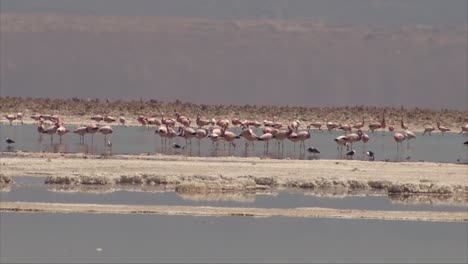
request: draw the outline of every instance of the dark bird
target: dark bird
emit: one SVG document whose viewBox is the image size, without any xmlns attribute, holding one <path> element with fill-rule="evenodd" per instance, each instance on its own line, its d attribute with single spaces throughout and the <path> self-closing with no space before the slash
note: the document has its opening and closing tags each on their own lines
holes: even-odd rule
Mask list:
<svg viewBox="0 0 468 264">
<path fill-rule="evenodd" d="M 15 141 L 9 138 L 6 138 L 5 142 L 8 144 L 12 144 L 16 142 Z"/>
<path fill-rule="evenodd" d="M 314 147 L 309 147 L 308 146 L 307 151 L 314 154 L 318 154 L 321 152 L 319 150 Z"/>
<path fill-rule="evenodd" d="M 350 150 L 352 151 L 348 151 L 346 154 L 346 155 L 348 158 L 352 158 L 356 152 L 355 150 Z"/>
<path fill-rule="evenodd" d="M 374 158 L 374 153 L 371 151 L 367 151 L 366 154 L 367 158 L 368 156 L 369 161 L 374 161 L 375 157 Z"/>
<path fill-rule="evenodd" d="M 172 147 L 176 149 L 184 149 L 185 146 L 180 146 L 179 144 L 175 143 L 173 143 Z"/>
<path fill-rule="evenodd" d="M 468 146 L 468 141 L 465 141 L 463 144 L 466 146 Z"/>
</svg>

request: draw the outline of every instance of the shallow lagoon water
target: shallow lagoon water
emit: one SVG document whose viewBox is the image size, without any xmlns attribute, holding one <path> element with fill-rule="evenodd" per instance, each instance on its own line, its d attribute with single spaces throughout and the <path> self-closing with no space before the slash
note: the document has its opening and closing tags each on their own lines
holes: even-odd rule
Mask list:
<svg viewBox="0 0 468 264">
<path fill-rule="evenodd" d="M 410 222 L 396 221 L 324 219 L 227 217 L 203 217 L 181 216 L 138 215 L 17 213 L 1 213 L 0 254 L 0 262 L 40 262 L 44 263 L 69 262 L 167 262 L 280 262 L 284 263 L 303 262 L 333 262 L 372 263 L 383 262 L 387 263 L 404 262 L 467 263 L 467 223 Z"/>
<path fill-rule="evenodd" d="M 306 142 L 306 146 L 312 146 L 318 148 L 321 153 L 317 156 L 307 153 L 299 153 L 299 144 L 294 148 L 294 144 L 287 139 L 284 143 L 284 150 L 280 152 L 275 149 L 274 141 L 270 142 L 269 151 L 265 154 L 263 142 L 257 142 L 245 152 L 244 139 L 236 140 L 237 148 L 230 148 L 221 141 L 216 149 L 210 139 L 203 139 L 199 147 L 197 139 L 193 139 L 191 144 L 182 150 L 174 150 L 169 144 L 165 145 L 161 143 L 160 137 L 154 133 L 155 128 L 113 126 L 114 132 L 110 138 L 112 142 L 112 147 L 108 148 L 105 143 L 104 136 L 98 133 L 93 136 L 93 144 L 91 144 L 91 135 L 86 135 L 85 144 L 80 144 L 79 136 L 72 133 L 63 136 L 61 145 L 58 136 L 54 136 L 54 143 L 50 143 L 50 136 L 45 134 L 40 137 L 34 125 L 15 125 L 11 126 L 3 124 L 0 127 L 0 151 L 17 151 L 78 153 L 113 154 L 137 154 L 148 153 L 153 154 L 157 153 L 209 157 L 224 156 L 255 157 L 268 156 L 272 158 L 311 159 L 339 159 L 346 158 L 337 151 L 337 146 L 333 139 L 343 134 L 341 131 L 325 132 L 312 131 L 311 139 Z M 352 147 L 358 152 L 353 159 L 362 160 L 366 158 L 363 153 L 368 150 L 372 150 L 375 154 L 376 160 L 401 161 L 421 161 L 463 163 L 468 163 L 468 148 L 462 144 L 468 138 L 455 133 L 435 133 L 431 136 L 424 136 L 420 133 L 416 133 L 417 138 L 408 143 L 403 143 L 398 157 L 392 133 L 379 131 L 374 134 L 368 133 L 372 139 L 366 144 L 359 142 Z M 7 136 L 18 142 L 12 146 L 7 146 L 4 140 Z M 176 138 L 172 141 L 184 146 L 186 141 L 182 138 Z M 229 129 L 237 133 L 241 132 L 239 128 Z M 261 135 L 261 131 L 255 128 L 256 135 Z M 74 130 L 77 126 L 68 126 L 69 130 Z"/>
<path fill-rule="evenodd" d="M 396 196 L 392 198 L 383 193 L 377 194 L 344 195 L 328 196 L 324 197 L 313 193 L 299 190 L 293 191 L 281 191 L 268 194 L 234 193 L 200 195 L 180 194 L 173 191 L 165 191 L 157 187 L 150 187 L 142 188 L 138 186 L 123 185 L 115 186 L 118 190 L 106 189 L 105 187 L 93 186 L 92 192 L 86 191 L 87 186 L 75 187 L 44 184 L 44 178 L 32 177 L 13 177 L 15 183 L 8 192 L 0 192 L 0 201 L 9 202 L 36 202 L 69 203 L 114 204 L 157 205 L 235 207 L 275 208 L 322 207 L 344 209 L 399 211 L 413 211 L 417 210 L 426 211 L 467 211 L 468 203 L 446 204 L 407 204 Z M 392 199 L 398 200 L 395 203 Z"/>
</svg>

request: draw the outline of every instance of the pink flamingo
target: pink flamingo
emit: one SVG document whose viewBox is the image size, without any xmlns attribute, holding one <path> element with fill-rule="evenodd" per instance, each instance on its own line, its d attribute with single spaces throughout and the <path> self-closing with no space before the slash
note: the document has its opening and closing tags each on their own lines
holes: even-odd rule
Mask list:
<svg viewBox="0 0 468 264">
<path fill-rule="evenodd" d="M 201 139 L 206 138 L 208 134 L 208 131 L 209 130 L 200 128 L 196 130 L 196 132 L 195 136 L 198 140 L 198 146 L 200 150 Z"/>
<path fill-rule="evenodd" d="M 80 137 L 80 143 L 83 143 L 84 145 L 84 136 L 87 132 L 87 128 L 86 126 L 82 126 L 77 128 L 72 132 L 79 135 Z"/>
<path fill-rule="evenodd" d="M 59 139 L 61 140 L 59 142 L 61 145 L 62 141 L 62 136 L 69 132 L 69 131 L 66 127 L 62 126 L 59 126 L 57 129 L 56 133 L 59 135 Z"/>
<path fill-rule="evenodd" d="M 339 136 L 333 140 L 337 143 L 337 150 L 341 151 L 339 152 L 342 153 L 343 151 L 343 146 L 344 146 L 348 147 L 348 143 L 347 141 L 348 139 L 346 135 L 341 135 L 343 136 Z"/>
<path fill-rule="evenodd" d="M 362 118 L 362 122 L 359 122 L 353 125 L 352 128 L 359 130 L 360 129 L 365 125 L 365 121 L 363 116 Z"/>
<path fill-rule="evenodd" d="M 426 126 L 422 135 L 425 135 L 427 132 L 430 136 L 431 134 L 431 132 L 435 130 L 435 128 L 431 126 Z"/>
<path fill-rule="evenodd" d="M 107 135 L 109 135 L 113 134 L 113 130 L 110 125 L 106 125 L 101 127 L 100 127 L 98 131 L 104 135 L 105 145 L 107 142 Z"/>
<path fill-rule="evenodd" d="M 109 123 L 115 122 L 116 120 L 117 119 L 111 116 L 107 115 L 103 118 L 104 122 Z"/>
<path fill-rule="evenodd" d="M 442 126 L 440 126 L 440 121 L 437 122 L 437 127 L 442 133 L 443 134 L 446 132 L 450 131 L 450 129 L 446 127 Z"/>
<path fill-rule="evenodd" d="M 8 114 L 4 116 L 6 117 L 6 118 L 10 123 L 11 126 L 13 122 L 16 118 L 16 115 Z"/>
<path fill-rule="evenodd" d="M 207 126 L 211 124 L 211 125 L 215 125 L 213 121 L 212 123 L 212 120 L 204 119 L 203 120 L 198 112 L 197 116 L 196 123 L 199 128 L 201 128 L 205 126 Z"/>
<path fill-rule="evenodd" d="M 23 125 L 23 120 L 22 120 L 24 116 L 25 115 L 21 112 L 18 112 L 16 115 L 16 119 L 21 122 L 21 125 Z"/>
<path fill-rule="evenodd" d="M 310 130 L 310 126 L 307 126 L 307 131 L 302 131 L 297 133 L 296 136 L 300 141 L 300 150 L 303 149 L 305 150 L 305 141 L 311 137 Z"/>
<path fill-rule="evenodd" d="M 284 140 L 287 138 L 294 132 L 291 126 L 290 127 L 289 125 L 287 130 L 279 130 L 275 133 L 273 134 L 274 138 L 278 143 L 278 148 L 281 146 L 281 147 L 284 151 Z M 281 145 L 280 144 L 281 141 Z"/>
<path fill-rule="evenodd" d="M 126 120 L 124 116 L 119 116 L 119 121 L 122 126 L 127 127 L 126 122 Z"/>
<path fill-rule="evenodd" d="M 137 120 L 142 126 L 146 126 L 147 124 L 147 120 L 145 116 L 141 115 L 140 114 L 137 118 Z"/>
<path fill-rule="evenodd" d="M 257 138 L 258 141 L 262 141 L 265 142 L 264 148 L 266 153 L 268 153 L 269 141 L 273 138 L 273 134 L 269 133 L 266 133 Z"/>
<path fill-rule="evenodd" d="M 46 129 L 45 129 L 43 133 L 51 135 L 51 143 L 53 143 L 53 136 L 57 131 L 57 129 L 61 126 L 57 123 L 53 124 L 55 125 L 49 127 Z"/>
<path fill-rule="evenodd" d="M 30 117 L 30 118 L 34 120 L 38 123 L 42 118 L 40 114 L 35 114 Z"/>
<path fill-rule="evenodd" d="M 103 116 L 98 114 L 98 115 L 93 116 L 92 115 L 91 120 L 97 121 L 95 122 L 99 122 L 103 120 L 104 118 Z"/>
<path fill-rule="evenodd" d="M 403 115 L 401 118 L 401 123 L 400 121 L 401 127 L 401 129 L 406 130 L 410 129 L 409 128 L 404 122 Z"/>
<path fill-rule="evenodd" d="M 289 126 L 291 126 L 291 128 L 297 132 L 299 127 L 300 127 L 301 123 L 300 121 L 296 119 L 297 120 L 292 121 Z"/>
<path fill-rule="evenodd" d="M 465 125 L 461 127 L 461 130 L 460 134 L 468 134 L 468 124 L 465 124 Z"/>
<path fill-rule="evenodd" d="M 92 140 L 91 144 L 93 144 L 93 137 L 95 133 L 99 131 L 99 127 L 97 125 L 93 124 L 89 125 L 87 125 L 86 128 L 86 133 L 91 134 Z"/>
<path fill-rule="evenodd" d="M 346 125 L 341 125 L 337 128 L 344 131 L 345 133 L 346 134 L 351 132 L 352 131 L 352 127 L 348 124 L 344 124 Z"/>
<path fill-rule="evenodd" d="M 397 153 L 399 154 L 400 150 L 399 152 L 399 146 L 406 138 L 404 134 L 398 132 L 394 133 L 394 137 L 393 135 L 395 141 L 397 145 Z"/>
<path fill-rule="evenodd" d="M 247 126 L 244 126 L 242 131 L 239 137 L 243 137 L 244 138 L 246 142 L 245 143 L 245 151 L 247 151 L 247 148 L 250 143 L 254 146 L 254 141 L 257 140 L 258 137 L 257 136 L 252 130 L 252 129 Z"/>
<path fill-rule="evenodd" d="M 337 123 L 333 122 L 327 122 L 326 125 L 327 128 L 330 133 L 333 129 L 335 129 L 339 127 L 339 125 Z"/>
<path fill-rule="evenodd" d="M 234 126 L 238 126 L 242 124 L 242 122 L 238 119 L 240 118 L 233 117 L 231 120 L 231 124 Z"/>
<path fill-rule="evenodd" d="M 230 131 L 227 131 L 224 127 L 221 131 L 221 133 L 220 137 L 222 137 L 225 141 L 229 143 L 229 149 L 231 145 L 235 148 L 236 146 L 234 142 L 234 141 L 240 137 Z"/>
<path fill-rule="evenodd" d="M 229 120 L 225 119 L 220 119 L 222 120 L 218 120 L 216 123 L 216 125 L 217 125 L 222 128 L 225 129 L 227 129 L 229 125 Z"/>
<path fill-rule="evenodd" d="M 310 124 L 312 126 L 316 128 L 320 131 L 322 131 L 321 126 L 322 128 L 322 123 L 320 122 L 314 122 Z"/>
</svg>

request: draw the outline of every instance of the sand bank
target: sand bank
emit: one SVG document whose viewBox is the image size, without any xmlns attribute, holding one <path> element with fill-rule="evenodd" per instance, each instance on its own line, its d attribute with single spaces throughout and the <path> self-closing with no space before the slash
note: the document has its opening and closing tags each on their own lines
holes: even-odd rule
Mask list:
<svg viewBox="0 0 468 264">
<path fill-rule="evenodd" d="M 125 214 L 148 214 L 171 215 L 213 216 L 239 216 L 262 217 L 293 217 L 316 218 L 366 219 L 394 220 L 413 221 L 430 221 L 453 222 L 468 222 L 468 212 L 439 212 L 417 211 L 380 211 L 358 210 L 350 210 L 312 207 L 310 208 L 291 208 L 287 209 L 277 208 L 252 208 L 230 207 L 190 206 L 158 206 L 136 205 L 112 205 L 92 204 L 50 203 L 7 202 L 0 202 L 0 211 L 27 212 L 79 213 L 102 213 Z"/>
<path fill-rule="evenodd" d="M 352 160 L 277 160 L 254 158 L 222 157 L 212 158 L 154 155 L 119 155 L 108 157 L 78 154 L 30 153 L 0 153 L 1 172 L 5 177 L 18 176 L 32 176 L 47 177 L 48 184 L 85 185 L 103 185 L 101 186 L 124 184 L 147 185 L 172 185 L 178 193 L 199 193 L 244 191 L 248 192 L 267 191 L 277 187 L 298 188 L 312 190 L 338 190 L 338 192 L 350 192 L 358 190 L 381 190 L 391 193 L 454 195 L 460 196 L 466 201 L 468 194 L 468 169 L 466 165 L 419 162 L 406 163 L 353 161 Z"/>
</svg>

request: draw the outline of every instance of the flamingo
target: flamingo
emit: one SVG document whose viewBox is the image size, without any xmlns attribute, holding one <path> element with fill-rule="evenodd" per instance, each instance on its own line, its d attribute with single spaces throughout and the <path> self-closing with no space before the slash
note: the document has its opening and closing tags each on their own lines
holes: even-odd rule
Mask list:
<svg viewBox="0 0 468 264">
<path fill-rule="evenodd" d="M 166 124 L 166 129 L 167 131 L 166 136 L 168 140 L 169 138 L 169 142 L 172 143 L 172 139 L 176 137 L 177 137 L 178 134 L 176 133 L 174 129 L 173 130 L 171 126 L 170 128 L 168 124 Z"/>
<path fill-rule="evenodd" d="M 293 130 L 291 126 L 289 125 L 287 130 L 281 130 L 275 131 L 277 132 L 273 134 L 274 138 L 278 143 L 278 147 L 280 147 L 280 141 L 281 143 L 281 148 L 284 149 L 284 140 L 290 136 L 293 132 Z"/>
<path fill-rule="evenodd" d="M 397 132 L 393 135 L 395 141 L 397 145 L 397 152 L 399 155 L 399 146 L 406 138 L 404 134 Z"/>
<path fill-rule="evenodd" d="M 394 132 L 395 128 L 395 126 L 392 122 L 390 125 L 389 123 L 388 129 L 390 132 Z"/>
<path fill-rule="evenodd" d="M 158 128 L 157 130 L 156 128 L 155 134 L 157 134 L 160 136 L 161 142 L 161 146 L 163 143 L 163 139 L 164 141 L 164 145 L 166 145 L 166 141 L 167 129 L 166 125 L 162 125 L 162 123 Z"/>
<path fill-rule="evenodd" d="M 351 132 L 352 131 L 352 127 L 348 124 L 344 124 L 346 125 L 341 125 L 337 128 L 343 130 L 345 133 L 346 134 Z"/>
<path fill-rule="evenodd" d="M 255 120 L 256 121 L 248 120 L 244 120 L 243 122 L 242 120 L 242 125 L 245 126 L 251 127 L 252 126 L 257 128 L 261 126 L 261 123 Z"/>
<path fill-rule="evenodd" d="M 273 134 L 271 133 L 266 133 L 257 138 L 258 141 L 262 141 L 265 142 L 264 148 L 266 151 L 264 152 L 268 153 L 269 141 L 273 138 Z"/>
<path fill-rule="evenodd" d="M 175 122 L 176 122 L 174 119 L 170 118 L 166 118 L 164 117 L 164 113 L 161 112 L 161 124 L 165 125 L 169 127 L 173 127 L 175 126 Z"/>
<path fill-rule="evenodd" d="M 24 116 L 25 115 L 21 112 L 18 112 L 16 115 L 16 119 L 20 121 L 23 126 L 23 120 L 22 120 Z"/>
<path fill-rule="evenodd" d="M 218 120 L 216 123 L 216 125 L 217 125 L 222 128 L 227 129 L 229 125 L 229 120 L 225 119 L 220 119 L 222 120 Z"/>
<path fill-rule="evenodd" d="M 69 130 L 65 127 L 60 125 L 57 129 L 56 132 L 59 136 L 60 141 L 59 142 L 61 145 L 62 141 L 62 136 L 69 132 Z"/>
<path fill-rule="evenodd" d="M 53 143 L 53 136 L 57 131 L 57 129 L 61 126 L 57 123 L 53 124 L 55 125 L 49 127 L 43 131 L 43 133 L 51 135 L 51 143 Z"/>
<path fill-rule="evenodd" d="M 292 121 L 289 126 L 291 126 L 291 128 L 297 132 L 299 127 L 300 127 L 301 123 L 300 121 L 296 119 L 297 120 Z"/>
<path fill-rule="evenodd" d="M 357 129 L 357 130 L 361 129 L 364 125 L 365 124 L 364 117 L 362 117 L 362 122 L 359 122 L 353 125 L 352 128 Z"/>
<path fill-rule="evenodd" d="M 115 122 L 116 120 L 117 119 L 111 116 L 107 115 L 103 118 L 104 122 L 109 123 Z"/>
<path fill-rule="evenodd" d="M 374 132 L 374 131 L 381 128 L 381 126 L 382 128 L 381 123 L 375 122 L 377 123 L 373 123 L 369 124 L 369 131 L 370 129 L 373 134 Z"/>
<path fill-rule="evenodd" d="M 410 129 L 409 128 L 404 122 L 403 115 L 401 118 L 401 123 L 400 121 L 401 127 L 401 129 L 406 130 Z"/>
<path fill-rule="evenodd" d="M 316 128 L 320 131 L 322 131 L 321 126 L 322 128 L 322 123 L 320 122 L 314 122 L 310 124 L 312 126 Z"/>
<path fill-rule="evenodd" d="M 351 144 L 351 148 L 353 147 L 353 143 L 356 142 L 361 141 L 362 137 L 362 133 L 363 134 L 361 130 L 358 130 L 357 133 L 353 133 L 346 135 L 346 142 Z"/>
<path fill-rule="evenodd" d="M 97 130 L 104 135 L 105 144 L 107 141 L 107 135 L 112 134 L 113 132 L 113 130 L 111 126 L 107 125 L 101 127 Z"/>
<path fill-rule="evenodd" d="M 422 135 L 425 135 L 427 132 L 430 136 L 431 134 L 431 132 L 435 130 L 435 128 L 431 126 L 426 126 L 424 129 L 424 131 Z"/>
<path fill-rule="evenodd" d="M 35 114 L 29 117 L 34 120 L 36 121 L 34 122 L 40 122 L 38 121 L 42 119 L 42 118 L 40 114 Z"/>
<path fill-rule="evenodd" d="M 152 125 L 159 126 L 162 124 L 160 120 L 153 116 L 154 117 L 148 118 L 146 118 L 146 122 L 148 125 Z"/>
<path fill-rule="evenodd" d="M 333 130 L 334 129 L 338 128 L 339 126 L 337 123 L 333 122 L 327 122 L 326 125 L 329 132 Z"/>
<path fill-rule="evenodd" d="M 311 137 L 310 130 L 310 126 L 311 125 L 307 126 L 307 131 L 302 131 L 297 133 L 296 137 L 300 140 L 300 149 L 305 149 L 305 141 Z"/>
<path fill-rule="evenodd" d="M 175 111 L 176 121 L 182 124 L 184 124 L 186 120 L 189 120 L 189 118 L 185 116 L 181 115 L 179 114 L 181 113 L 176 112 Z"/>
<path fill-rule="evenodd" d="M 5 115 L 6 118 L 10 123 L 11 126 L 13 122 L 16 118 L 16 115 L 11 114 L 6 114 L 8 115 Z"/>
<path fill-rule="evenodd" d="M 137 118 L 137 120 L 142 126 L 146 126 L 147 124 L 147 120 L 145 116 L 141 115 L 140 114 Z"/>
<path fill-rule="evenodd" d="M 97 121 L 95 122 L 99 122 L 103 120 L 104 118 L 103 116 L 98 114 L 98 115 L 93 116 L 92 115 L 91 120 Z"/>
<path fill-rule="evenodd" d="M 92 145 L 93 143 L 93 137 L 95 133 L 99 131 L 99 127 L 97 125 L 93 124 L 89 125 L 87 125 L 86 128 L 86 133 L 91 134 L 92 140 Z"/>
<path fill-rule="evenodd" d="M 221 130 L 221 134 L 220 137 L 222 137 L 225 141 L 229 143 L 229 149 L 231 145 L 235 148 L 236 147 L 235 142 L 234 144 L 235 139 L 239 139 L 240 137 L 233 133 L 234 132 L 228 131 L 224 128 Z"/>
<path fill-rule="evenodd" d="M 200 128 L 196 130 L 196 132 L 195 136 L 198 140 L 198 145 L 200 150 L 201 139 L 202 139 L 208 136 L 208 131 L 209 130 Z"/>
<path fill-rule="evenodd" d="M 277 121 L 275 121 L 275 117 L 273 117 L 273 124 L 272 122 L 271 127 L 278 129 L 282 128 L 283 126 L 283 124 L 281 122 Z"/>
<path fill-rule="evenodd" d="M 440 121 L 437 122 L 437 127 L 442 133 L 443 134 L 446 132 L 450 131 L 450 129 L 446 127 L 442 126 L 440 126 Z"/>
<path fill-rule="evenodd" d="M 461 127 L 461 130 L 460 134 L 468 134 L 468 124 L 465 124 L 465 125 Z"/>
<path fill-rule="evenodd" d="M 119 121 L 122 126 L 127 127 L 126 122 L 126 120 L 124 116 L 119 116 Z"/>
<path fill-rule="evenodd" d="M 340 136 L 339 136 L 333 140 L 337 143 L 337 150 L 339 150 L 341 154 L 343 150 L 343 146 L 344 146 L 348 147 L 347 136 L 344 135 Z"/>
<path fill-rule="evenodd" d="M 294 143 L 294 151 L 295 153 L 296 143 L 300 141 L 301 140 L 297 137 L 297 133 L 296 132 L 292 132 L 287 138 Z"/>
<path fill-rule="evenodd" d="M 56 123 L 60 123 L 60 117 L 58 115 L 54 114 L 54 115 L 49 116 L 49 120 L 52 122 Z"/>
<path fill-rule="evenodd" d="M 245 150 L 247 151 L 248 144 L 251 143 L 252 143 L 252 146 L 254 146 L 254 141 L 257 140 L 258 137 L 257 136 L 252 130 L 251 128 L 244 126 L 244 127 L 239 137 L 242 137 L 246 140 L 245 145 Z"/>
<path fill-rule="evenodd" d="M 186 146 L 188 141 L 191 146 L 191 139 L 196 136 L 197 133 L 196 132 L 193 128 L 189 127 L 179 127 L 179 135 L 177 136 L 180 136 L 184 138 L 186 142 L 185 143 Z"/>
<path fill-rule="evenodd" d="M 202 119 L 199 113 L 197 115 L 196 123 L 199 128 L 203 128 L 201 127 L 207 126 L 211 124 L 211 125 L 215 125 L 213 121 L 212 123 L 212 120 Z"/>
<path fill-rule="evenodd" d="M 223 138 L 220 137 L 221 133 L 221 130 L 218 128 L 211 127 L 210 129 L 210 133 L 208 137 L 208 139 L 209 137 L 212 141 L 213 146 L 216 142 L 216 149 L 218 146 L 218 141 Z"/>
<path fill-rule="evenodd" d="M 407 147 L 409 147 L 409 140 L 415 139 L 416 137 L 416 136 L 412 131 L 406 130 L 404 133 L 405 137 L 407 140 Z"/>
<path fill-rule="evenodd" d="M 240 118 L 233 117 L 231 120 L 231 124 L 234 126 L 238 126 L 242 124 L 242 122 L 238 119 Z"/>
<path fill-rule="evenodd" d="M 80 143 L 83 143 L 84 145 L 84 136 L 87 132 L 87 128 L 86 126 L 82 126 L 77 128 L 72 132 L 79 135 L 80 137 Z"/>
<path fill-rule="evenodd" d="M 38 123 L 37 130 L 40 135 L 39 140 L 43 139 L 42 138 L 42 134 L 44 133 L 45 129 L 44 124 L 42 120 L 41 119 Z"/>
</svg>

